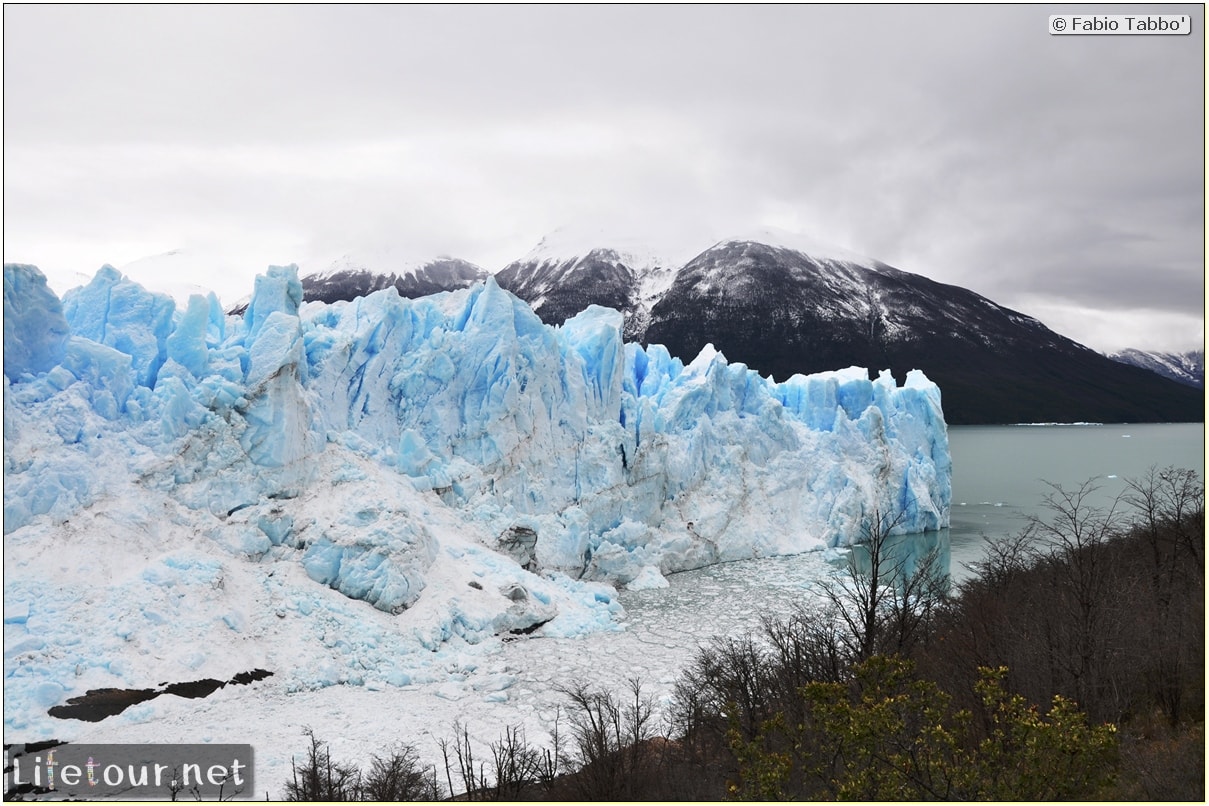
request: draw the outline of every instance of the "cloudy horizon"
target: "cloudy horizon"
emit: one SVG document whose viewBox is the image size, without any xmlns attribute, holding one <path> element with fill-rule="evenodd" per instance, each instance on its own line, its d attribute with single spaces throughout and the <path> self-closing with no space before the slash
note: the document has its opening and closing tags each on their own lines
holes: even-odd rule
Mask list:
<svg viewBox="0 0 1209 806">
<path fill-rule="evenodd" d="M 252 277 L 270 263 L 302 262 L 320 255 L 389 249 L 418 259 L 449 253 L 495 272 L 562 226 L 655 240 L 654 249 L 705 249 L 716 239 L 766 226 L 791 230 L 978 293 L 1096 349 L 1194 350 L 1204 344 L 1204 7 L 1146 5 L 1145 12 L 1191 14 L 1191 36 L 1050 36 L 1046 19 L 1068 6 L 17 6 L 4 7 L 5 261 L 38 264 L 59 292 L 99 269 L 183 248 L 214 259 L 161 283 L 197 283 L 229 299 L 251 293 Z M 1085 7 L 1076 10 L 1128 13 L 1127 7 Z"/>
</svg>

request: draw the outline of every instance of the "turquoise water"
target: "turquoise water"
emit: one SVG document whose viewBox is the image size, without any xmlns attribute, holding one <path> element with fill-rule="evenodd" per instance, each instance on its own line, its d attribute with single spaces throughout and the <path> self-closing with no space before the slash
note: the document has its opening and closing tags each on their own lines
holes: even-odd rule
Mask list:
<svg viewBox="0 0 1209 806">
<path fill-rule="evenodd" d="M 950 449 L 953 460 L 953 502 L 949 535 L 952 575 L 958 579 L 965 575 L 964 564 L 981 559 L 985 538 L 1017 534 L 1031 515 L 1045 516 L 1042 500 L 1051 489 L 1046 481 L 1071 489 L 1092 478 L 1099 489 L 1088 499 L 1092 505 L 1107 509 L 1127 488 L 1126 479 L 1143 477 L 1151 466 L 1189 468 L 1204 478 L 1206 437 L 1203 423 L 1189 424 L 1010 426 L 958 426 L 949 428 Z"/>
</svg>

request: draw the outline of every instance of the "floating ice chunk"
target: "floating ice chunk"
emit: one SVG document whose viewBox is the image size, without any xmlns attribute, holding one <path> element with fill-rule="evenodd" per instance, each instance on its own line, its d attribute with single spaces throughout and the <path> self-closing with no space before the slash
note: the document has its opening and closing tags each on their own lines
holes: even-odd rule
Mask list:
<svg viewBox="0 0 1209 806">
<path fill-rule="evenodd" d="M 508 674 L 494 674 L 482 679 L 472 682 L 472 688 L 477 691 L 486 692 L 501 692 L 513 687 L 518 682 L 518 678 L 514 675 Z"/>
<path fill-rule="evenodd" d="M 626 588 L 632 591 L 656 589 L 660 589 L 669 587 L 669 582 L 659 571 L 657 567 L 649 565 L 643 567 L 641 571 L 632 579 L 626 584 Z"/>
</svg>

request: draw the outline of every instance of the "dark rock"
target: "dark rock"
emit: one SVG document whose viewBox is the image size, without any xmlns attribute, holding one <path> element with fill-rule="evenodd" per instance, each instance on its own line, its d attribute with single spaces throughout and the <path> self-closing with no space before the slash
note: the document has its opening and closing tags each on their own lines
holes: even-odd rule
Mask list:
<svg viewBox="0 0 1209 806">
<path fill-rule="evenodd" d="M 515 526 L 510 528 L 499 537 L 497 544 L 499 550 L 511 557 L 526 570 L 533 571 L 538 567 L 535 554 L 538 536 L 536 531 L 528 527 L 520 526 Z"/>
</svg>

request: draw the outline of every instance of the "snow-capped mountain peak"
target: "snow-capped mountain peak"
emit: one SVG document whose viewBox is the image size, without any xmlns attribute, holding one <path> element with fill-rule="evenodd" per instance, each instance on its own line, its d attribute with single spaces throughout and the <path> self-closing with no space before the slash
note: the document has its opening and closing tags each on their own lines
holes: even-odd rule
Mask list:
<svg viewBox="0 0 1209 806">
<path fill-rule="evenodd" d="M 487 271 L 467 261 L 446 255 L 423 259 L 391 246 L 345 252 L 337 258 L 325 257 L 306 261 L 302 267 L 302 283 L 306 300 L 328 302 L 365 296 L 376 291 L 393 286 L 402 297 L 414 298 L 444 291 L 451 291 L 467 287 L 488 277 Z"/>
<path fill-rule="evenodd" d="M 454 259 L 448 255 L 422 256 L 410 253 L 403 249 L 388 246 L 344 251 L 338 256 L 315 257 L 300 263 L 300 269 L 305 275 L 319 279 L 328 279 L 343 273 L 367 271 L 377 274 L 392 274 L 399 278 L 413 277 L 435 262 Z"/>
<path fill-rule="evenodd" d="M 623 311 L 626 317 L 625 331 L 627 339 L 642 334 L 652 306 L 670 286 L 682 261 L 675 253 L 653 247 L 635 235 L 619 235 L 600 228 L 561 227 L 545 237 L 523 257 L 500 270 L 495 276 L 501 286 L 529 302 L 547 324 L 560 324 L 592 303 Z"/>
<path fill-rule="evenodd" d="M 514 263 L 537 265 L 550 263 L 563 264 L 577 262 L 591 256 L 623 262 L 639 276 L 651 270 L 680 265 L 685 257 L 673 249 L 659 248 L 647 240 L 632 234 L 610 232 L 601 227 L 575 227 L 563 226 L 545 236 L 525 255 Z"/>
<path fill-rule="evenodd" d="M 862 254 L 798 233 L 772 227 L 764 227 L 750 230 L 719 240 L 715 247 L 722 246 L 733 243 L 755 243 L 796 252 L 817 260 L 840 262 L 872 268 L 880 266 L 880 262 Z"/>
</svg>

